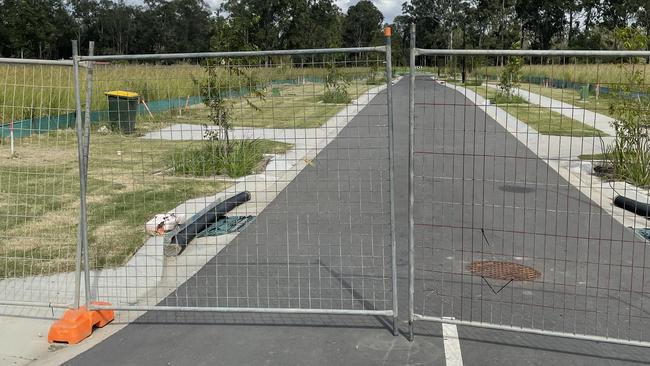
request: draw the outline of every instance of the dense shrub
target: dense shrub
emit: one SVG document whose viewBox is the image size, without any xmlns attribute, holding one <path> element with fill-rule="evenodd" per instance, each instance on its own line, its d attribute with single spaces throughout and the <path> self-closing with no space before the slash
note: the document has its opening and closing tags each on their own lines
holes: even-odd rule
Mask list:
<svg viewBox="0 0 650 366">
<path fill-rule="evenodd" d="M 198 147 L 177 151 L 173 156 L 169 167 L 173 169 L 174 174 L 182 175 L 203 176 L 226 175 L 235 178 L 247 175 L 253 173 L 253 171 L 263 159 L 264 147 L 261 140 L 234 140 L 226 144 L 225 141 L 216 141 L 212 140 L 201 144 Z"/>
</svg>

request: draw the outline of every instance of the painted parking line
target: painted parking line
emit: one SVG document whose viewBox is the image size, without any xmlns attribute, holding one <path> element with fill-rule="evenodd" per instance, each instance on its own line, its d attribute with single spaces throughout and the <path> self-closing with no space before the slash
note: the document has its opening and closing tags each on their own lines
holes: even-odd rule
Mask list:
<svg viewBox="0 0 650 366">
<path fill-rule="evenodd" d="M 446 366 L 462 366 L 463 364 L 462 357 L 458 335 L 457 326 L 454 324 L 449 324 L 443 323 L 442 325 L 445 356 L 446 362 Z"/>
</svg>

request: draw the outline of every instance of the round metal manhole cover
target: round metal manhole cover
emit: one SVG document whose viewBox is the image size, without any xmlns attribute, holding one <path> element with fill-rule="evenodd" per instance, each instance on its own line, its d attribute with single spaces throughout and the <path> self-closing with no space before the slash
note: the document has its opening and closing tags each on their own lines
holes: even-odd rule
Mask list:
<svg viewBox="0 0 650 366">
<path fill-rule="evenodd" d="M 532 281 L 541 277 L 541 273 L 533 268 L 516 263 L 499 261 L 473 261 L 467 268 L 474 274 L 493 279 L 519 281 Z"/>
</svg>

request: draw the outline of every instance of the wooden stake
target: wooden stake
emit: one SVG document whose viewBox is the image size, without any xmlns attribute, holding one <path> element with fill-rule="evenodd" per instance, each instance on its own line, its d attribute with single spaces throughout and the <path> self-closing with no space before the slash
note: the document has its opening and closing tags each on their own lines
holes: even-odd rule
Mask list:
<svg viewBox="0 0 650 366">
<path fill-rule="evenodd" d="M 141 99 L 141 102 L 144 106 L 150 117 L 153 119 L 154 117 L 152 113 L 149 108 L 144 99 Z"/>
</svg>

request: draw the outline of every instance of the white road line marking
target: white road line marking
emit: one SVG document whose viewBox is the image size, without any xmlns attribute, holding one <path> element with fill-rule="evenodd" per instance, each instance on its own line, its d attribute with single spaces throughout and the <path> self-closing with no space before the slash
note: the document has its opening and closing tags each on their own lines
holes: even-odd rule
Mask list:
<svg viewBox="0 0 650 366">
<path fill-rule="evenodd" d="M 446 366 L 463 366 L 460 344 L 458 336 L 457 326 L 454 324 L 448 324 L 442 323 L 443 336 L 444 350 L 445 350 Z"/>
</svg>

